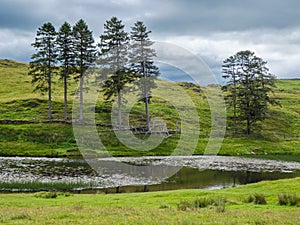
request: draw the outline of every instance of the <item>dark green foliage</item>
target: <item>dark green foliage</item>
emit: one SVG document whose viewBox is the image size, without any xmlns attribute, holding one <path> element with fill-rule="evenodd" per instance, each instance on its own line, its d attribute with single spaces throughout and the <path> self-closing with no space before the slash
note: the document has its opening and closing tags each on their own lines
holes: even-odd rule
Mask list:
<svg viewBox="0 0 300 225">
<path fill-rule="evenodd" d="M 36 198 L 43 198 L 50 199 L 57 198 L 58 194 L 55 192 L 39 192 L 34 195 Z"/>
<path fill-rule="evenodd" d="M 267 204 L 266 198 L 265 198 L 264 194 L 260 194 L 256 193 L 252 196 L 254 196 L 254 203 L 257 204 L 261 204 L 259 205 L 266 204 Z"/>
<path fill-rule="evenodd" d="M 64 197 L 68 197 L 72 195 L 68 192 L 62 193 L 64 192 L 38 192 L 34 194 L 34 197 L 39 198 L 52 199 L 56 198 L 60 196 Z"/>
<path fill-rule="evenodd" d="M 114 16 L 104 24 L 104 33 L 100 37 L 100 42 L 99 46 L 101 50 L 101 61 L 98 63 L 105 68 L 102 75 L 105 76 L 99 79 L 105 81 L 102 85 L 106 99 L 109 99 L 113 96 L 117 96 L 118 108 L 118 125 L 122 125 L 121 110 L 121 103 L 122 99 L 121 95 L 121 91 L 124 87 L 127 84 L 133 80 L 132 74 L 128 68 L 128 48 L 129 40 L 128 33 L 125 32 L 124 27 L 121 20 L 119 20 Z"/>
<path fill-rule="evenodd" d="M 233 133 L 236 134 L 237 132 L 237 93 L 238 75 L 236 69 L 235 57 L 232 56 L 223 61 L 223 78 L 228 79 L 226 88 L 229 92 L 227 98 L 229 105 L 233 107 L 233 124 L 234 122 L 233 129 Z"/>
<path fill-rule="evenodd" d="M 250 195 L 248 195 L 244 202 L 246 203 L 250 203 L 254 202 L 255 198 L 251 193 Z"/>
<path fill-rule="evenodd" d="M 151 89 L 156 87 L 155 80 L 159 73 L 158 67 L 154 66 L 153 58 L 156 57 L 155 50 L 150 47 L 154 44 L 149 38 L 150 30 L 149 32 L 143 22 L 137 21 L 132 28 L 131 35 L 132 44 L 131 45 L 131 51 L 130 56 L 131 68 L 135 74 L 135 77 L 139 80 L 138 85 L 141 92 L 140 97 L 145 104 L 146 120 L 147 126 L 149 126 L 150 121 L 149 106 L 148 106 L 151 96 Z"/>
<path fill-rule="evenodd" d="M 185 200 L 181 200 L 177 206 L 178 210 L 182 211 L 186 211 L 187 209 L 191 208 L 192 204 L 189 202 Z"/>
<path fill-rule="evenodd" d="M 279 205 L 288 205 L 289 199 L 289 195 L 284 193 L 279 195 L 278 196 L 278 201 Z"/>
<path fill-rule="evenodd" d="M 198 198 L 190 202 L 185 200 L 181 200 L 177 206 L 178 210 L 185 211 L 189 209 L 194 210 L 202 208 L 206 208 L 210 206 L 212 206 L 216 207 L 216 212 L 220 213 L 225 211 L 225 207 L 226 199 L 222 198 L 208 198 L 204 197 L 202 198 Z"/>
<path fill-rule="evenodd" d="M 266 198 L 265 198 L 264 194 L 260 194 L 256 193 L 255 194 L 251 194 L 243 201 L 246 203 L 250 203 L 254 202 L 254 204 L 267 204 Z"/>
<path fill-rule="evenodd" d="M 93 38 L 92 31 L 89 30 L 88 26 L 84 20 L 80 19 L 75 25 L 73 28 L 73 37 L 74 35 L 73 48 L 76 65 L 78 66 L 79 74 L 80 77 L 84 76 L 84 73 L 88 68 L 95 60 L 96 56 L 96 48 L 94 44 L 94 40 Z"/>
<path fill-rule="evenodd" d="M 60 75 L 64 82 L 64 118 L 66 121 L 68 117 L 67 114 L 68 114 L 67 101 L 68 91 L 67 93 L 68 88 L 67 81 L 70 76 L 70 75 L 74 70 L 75 66 L 74 57 L 74 49 L 73 42 L 74 42 L 72 30 L 71 26 L 69 23 L 65 22 L 61 27 L 58 33 L 56 41 L 57 42 L 58 54 L 58 61 L 60 62 L 61 66 L 61 70 Z"/>
<path fill-rule="evenodd" d="M 31 56 L 32 60 L 29 65 L 30 69 L 29 73 L 32 77 L 32 82 L 35 86 L 35 91 L 48 92 L 48 119 L 52 119 L 52 77 L 56 71 L 57 52 L 55 39 L 57 34 L 54 27 L 51 23 L 44 23 L 38 30 L 36 35 L 35 42 L 31 45 L 36 49 L 36 53 Z"/>
<path fill-rule="evenodd" d="M 275 87 L 275 76 L 269 73 L 269 70 L 266 66 L 267 62 L 258 57 L 253 52 L 246 50 L 248 51 L 241 51 L 225 60 L 223 66 L 223 78 L 228 80 L 228 85 L 226 89 L 229 93 L 227 99 L 233 109 L 234 133 L 237 133 L 237 120 L 245 121 L 246 125 L 246 132 L 249 136 L 252 131 L 252 125 L 265 119 L 268 111 L 268 103 L 273 105 L 278 104 L 270 95 Z"/>
<path fill-rule="evenodd" d="M 215 202 L 215 200 L 210 198 L 199 198 L 195 200 L 194 203 L 194 207 L 197 208 L 205 208 L 210 205 L 213 205 Z"/>
<path fill-rule="evenodd" d="M 162 203 L 159 207 L 159 209 L 166 209 L 170 208 L 170 206 L 164 203 Z"/>
<path fill-rule="evenodd" d="M 300 202 L 300 197 L 294 194 L 289 196 L 289 201 L 291 206 L 297 206 L 295 205 L 299 206 Z"/>
<path fill-rule="evenodd" d="M 299 206 L 300 204 L 300 197 L 295 194 L 288 194 L 284 193 L 279 195 L 278 196 L 278 204 L 281 205 L 282 205 Z"/>
<path fill-rule="evenodd" d="M 96 58 L 96 48 L 94 44 L 94 41 L 92 33 L 89 29 L 87 25 L 84 20 L 80 19 L 75 25 L 73 28 L 74 43 L 73 44 L 74 50 L 74 54 L 78 75 L 79 81 L 80 109 L 80 118 L 78 119 L 83 119 L 83 83 L 86 70 L 92 65 Z"/>
</svg>

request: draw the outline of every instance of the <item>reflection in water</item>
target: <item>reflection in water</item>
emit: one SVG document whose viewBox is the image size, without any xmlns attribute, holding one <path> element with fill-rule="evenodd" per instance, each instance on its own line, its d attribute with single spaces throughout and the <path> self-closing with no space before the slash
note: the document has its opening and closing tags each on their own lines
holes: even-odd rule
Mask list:
<svg viewBox="0 0 300 225">
<path fill-rule="evenodd" d="M 265 180 L 273 180 L 291 178 L 300 176 L 300 170 L 293 172 L 289 173 L 275 172 L 263 172 L 237 171 L 231 171 L 209 170 L 199 171 L 198 169 L 188 168 L 182 168 L 178 173 L 164 182 L 158 185 L 153 185 L 148 187 L 150 191 L 170 190 L 183 189 L 205 189 L 209 190 L 218 189 L 240 185 L 251 183 L 254 183 Z M 137 190 L 141 191 L 141 187 Z M 125 193 L 127 188 L 124 188 Z"/>
<path fill-rule="evenodd" d="M 81 189 L 101 189 L 107 192 L 123 192 L 154 191 L 184 189 L 216 189 L 266 180 L 272 180 L 297 177 L 300 177 L 300 163 L 279 162 L 275 161 L 246 159 L 234 157 L 199 156 L 195 157 L 154 157 L 132 158 L 118 158 L 122 163 L 117 168 L 115 163 L 116 159 L 112 158 L 96 160 L 97 172 L 92 169 L 84 160 L 58 159 L 34 158 L 0 158 L 0 183 L 11 183 L 40 182 L 45 184 L 50 183 L 81 183 Z M 134 165 L 130 171 L 125 169 L 127 164 Z M 173 175 L 166 179 L 162 179 L 170 174 L 171 171 Z"/>
</svg>

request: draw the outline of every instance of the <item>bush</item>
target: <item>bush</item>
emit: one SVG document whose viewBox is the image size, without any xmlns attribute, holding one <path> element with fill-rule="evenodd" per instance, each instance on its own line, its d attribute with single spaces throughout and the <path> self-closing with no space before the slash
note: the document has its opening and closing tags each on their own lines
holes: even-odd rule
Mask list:
<svg viewBox="0 0 300 225">
<path fill-rule="evenodd" d="M 184 201 L 180 201 L 180 203 L 178 205 L 178 209 L 184 211 L 185 211 L 188 209 L 192 209 L 192 210 L 201 208 L 205 208 L 209 206 L 215 206 L 217 212 L 224 212 L 225 210 L 225 206 L 226 200 L 223 198 L 214 199 L 212 198 L 207 198 L 203 197 L 205 198 L 198 198 L 196 199 L 192 202 Z"/>
<path fill-rule="evenodd" d="M 289 201 L 289 195 L 284 193 L 280 195 L 278 195 L 278 201 L 279 205 L 287 205 Z"/>
<path fill-rule="evenodd" d="M 37 192 L 39 193 L 35 193 L 34 196 L 37 198 L 47 198 L 45 199 L 53 198 L 57 198 L 58 194 L 55 192 Z"/>
<path fill-rule="evenodd" d="M 197 208 L 206 208 L 207 206 L 212 205 L 214 204 L 214 200 L 213 199 L 203 198 L 199 198 L 195 200 L 194 201 L 194 207 Z"/>
<path fill-rule="evenodd" d="M 285 205 L 296 206 L 300 205 L 300 197 L 296 196 L 298 195 L 292 194 L 294 195 L 290 194 L 283 193 L 283 194 L 278 195 L 278 201 L 279 205 Z"/>
<path fill-rule="evenodd" d="M 243 201 L 246 203 L 250 203 L 254 202 L 255 198 L 252 194 L 251 195 L 247 195 L 249 196 Z"/>
<path fill-rule="evenodd" d="M 166 209 L 170 207 L 166 204 L 164 203 L 163 203 L 159 206 L 159 209 Z"/>
<path fill-rule="evenodd" d="M 183 200 L 182 199 L 178 205 L 177 204 L 178 210 L 185 211 L 189 208 L 191 208 L 191 203 L 187 201 Z"/>
<path fill-rule="evenodd" d="M 300 204 L 300 197 L 299 197 L 294 194 L 293 195 L 289 195 L 289 202 L 291 206 L 295 206 Z"/>
<path fill-rule="evenodd" d="M 216 211 L 217 213 L 221 213 L 225 212 L 225 206 L 226 200 L 224 199 L 218 199 L 217 206 L 216 207 Z"/>
<path fill-rule="evenodd" d="M 265 198 L 264 194 L 256 194 L 258 193 L 254 194 L 254 203 L 257 204 L 267 204 L 266 198 Z"/>
</svg>

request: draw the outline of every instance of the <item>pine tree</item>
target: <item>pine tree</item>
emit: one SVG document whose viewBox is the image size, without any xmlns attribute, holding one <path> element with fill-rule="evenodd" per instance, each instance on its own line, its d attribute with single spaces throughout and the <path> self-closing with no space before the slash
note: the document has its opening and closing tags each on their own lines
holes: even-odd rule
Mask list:
<svg viewBox="0 0 300 225">
<path fill-rule="evenodd" d="M 269 73 L 269 70 L 266 66 L 267 62 L 256 56 L 255 53 L 247 50 L 248 51 L 241 51 L 230 57 L 224 61 L 223 68 L 224 78 L 229 79 L 227 87 L 230 93 L 228 97 L 234 105 L 234 124 L 236 121 L 238 112 L 240 120 L 246 122 L 246 132 L 249 136 L 251 134 L 253 125 L 258 121 L 261 121 L 265 119 L 268 108 L 268 104 L 279 104 L 276 100 L 269 95 L 275 87 L 275 76 Z"/>
<path fill-rule="evenodd" d="M 88 68 L 92 65 L 96 58 L 96 48 L 94 44 L 94 40 L 92 34 L 84 20 L 80 19 L 75 25 L 73 28 L 74 43 L 74 50 L 75 64 L 79 74 L 77 78 L 79 78 L 79 84 L 80 106 L 80 118 L 78 119 L 82 120 L 83 118 L 83 85 L 85 73 Z"/>
<path fill-rule="evenodd" d="M 149 105 L 151 94 L 151 89 L 155 87 L 155 79 L 159 74 L 158 68 L 154 64 L 153 58 L 156 57 L 155 50 L 150 47 L 154 44 L 149 38 L 150 30 L 149 32 L 143 22 L 137 21 L 132 28 L 131 35 L 132 44 L 131 45 L 131 52 L 130 56 L 131 66 L 132 70 L 135 72 L 136 76 L 140 81 L 138 84 L 141 91 L 141 98 L 145 105 L 146 122 L 149 129 L 150 122 Z"/>
<path fill-rule="evenodd" d="M 125 85 L 132 81 L 132 77 L 127 67 L 128 61 L 128 46 L 129 40 L 128 33 L 124 31 L 124 26 L 121 20 L 119 20 L 115 17 L 114 16 L 104 24 L 104 33 L 100 37 L 100 42 L 99 46 L 101 49 L 101 56 L 105 65 L 108 69 L 107 78 L 103 86 L 105 96 L 107 100 L 116 95 L 117 96 L 118 112 L 118 126 L 121 128 L 122 124 L 121 106 L 122 102 L 121 91 Z"/>
<path fill-rule="evenodd" d="M 61 65 L 61 78 L 63 79 L 64 85 L 64 119 L 67 120 L 68 118 L 68 108 L 67 104 L 68 82 L 70 75 L 74 70 L 74 54 L 73 47 L 74 49 L 73 42 L 73 37 L 71 25 L 69 23 L 65 22 L 60 28 L 56 41 L 57 42 L 58 54 L 58 59 Z"/>
<path fill-rule="evenodd" d="M 29 65 L 30 69 L 28 74 L 32 76 L 32 82 L 35 86 L 34 91 L 39 91 L 43 93 L 48 91 L 48 120 L 52 119 L 52 77 L 56 72 L 56 66 L 55 66 L 57 58 L 57 51 L 55 42 L 57 33 L 53 25 L 49 22 L 44 24 L 39 28 L 36 35 L 35 42 L 31 44 L 37 52 L 33 54 L 31 58 L 32 60 Z"/>
<path fill-rule="evenodd" d="M 228 79 L 230 80 L 227 83 L 226 89 L 230 92 L 230 95 L 226 98 L 229 100 L 229 104 L 233 107 L 233 122 L 234 126 L 233 130 L 233 134 L 236 134 L 237 132 L 237 90 L 238 76 L 236 68 L 236 60 L 234 56 L 232 56 L 223 61 L 223 66 L 222 64 L 223 70 L 223 78 Z"/>
</svg>

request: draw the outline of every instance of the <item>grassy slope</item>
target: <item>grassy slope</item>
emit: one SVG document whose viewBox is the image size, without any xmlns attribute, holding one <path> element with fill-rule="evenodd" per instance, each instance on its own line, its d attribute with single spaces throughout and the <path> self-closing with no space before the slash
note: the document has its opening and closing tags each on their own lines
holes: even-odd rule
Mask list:
<svg viewBox="0 0 300 225">
<path fill-rule="evenodd" d="M 72 195 L 68 197 L 61 195 L 54 199 L 36 198 L 34 194 L 1 194 L 0 203 L 0 220 L 1 224 L 272 224 L 277 225 L 284 224 L 286 225 L 299 224 L 300 214 L 299 207 L 295 206 L 279 206 L 277 200 L 277 196 L 282 193 L 295 194 L 300 195 L 300 178 L 294 179 L 271 181 L 214 191 L 196 190 L 184 190 L 160 192 L 121 194 L 114 194 L 110 195 L 98 194 Z M 205 198 L 226 198 L 225 212 L 218 212 L 215 206 L 199 209 L 183 211 L 178 209 L 178 204 L 182 201 L 192 202 L 196 199 Z M 264 194 L 268 203 L 265 205 L 256 205 L 253 203 L 245 203 L 244 201 L 249 195 L 255 193 Z"/>
<path fill-rule="evenodd" d="M 260 135 L 254 135 L 250 137 L 239 137 L 231 138 L 229 130 L 219 154 L 228 155 L 241 155 L 253 153 L 260 154 L 283 154 L 300 155 L 300 148 L 298 147 L 300 142 L 300 134 L 299 130 L 300 120 L 300 80 L 281 80 L 277 82 L 278 89 L 275 94 L 281 101 L 282 107 L 271 107 L 269 116 L 261 125 Z M 0 155 L 64 156 L 73 155 L 76 148 L 76 143 L 73 136 L 72 126 L 63 124 L 39 123 L 41 124 L 21 125 L 0 125 Z M 0 120 L 6 119 L 19 120 L 31 120 L 43 122 L 46 120 L 47 110 L 47 98 L 37 93 L 32 93 L 32 87 L 29 76 L 27 74 L 27 66 L 26 64 L 5 60 L 0 60 Z M 172 152 L 179 138 L 179 135 L 174 135 L 170 138 L 166 139 L 158 148 L 148 152 L 137 152 L 123 146 L 118 141 L 112 133 L 101 133 L 100 135 L 103 142 L 110 150 L 113 155 L 167 155 Z M 201 155 L 204 151 L 208 140 L 207 136 L 210 131 L 210 117 L 209 108 L 204 94 L 199 91 L 199 87 L 186 87 L 186 84 L 181 84 L 194 101 L 199 110 L 201 130 L 199 143 L 195 153 Z M 151 107 L 152 117 L 163 117 L 167 122 L 168 128 L 175 128 L 175 123 L 179 116 L 167 101 L 154 97 Z M 53 118 L 60 121 L 63 117 L 63 101 L 62 96 L 63 86 L 62 81 L 58 80 L 54 86 L 53 97 Z M 96 118 L 99 123 L 110 123 L 110 103 L 106 103 L 100 96 L 96 109 Z M 134 123 L 138 124 L 143 116 L 139 111 L 143 109 L 143 104 L 138 104 L 133 108 L 131 118 Z M 71 80 L 70 90 L 69 105 L 71 110 L 72 104 L 72 96 L 77 86 L 75 82 Z M 172 85 L 163 81 L 159 81 L 166 85 Z M 105 127 L 99 127 L 98 129 L 108 129 Z M 229 120 L 227 125 L 231 126 Z"/>
</svg>

